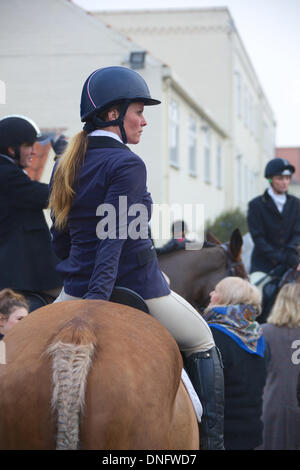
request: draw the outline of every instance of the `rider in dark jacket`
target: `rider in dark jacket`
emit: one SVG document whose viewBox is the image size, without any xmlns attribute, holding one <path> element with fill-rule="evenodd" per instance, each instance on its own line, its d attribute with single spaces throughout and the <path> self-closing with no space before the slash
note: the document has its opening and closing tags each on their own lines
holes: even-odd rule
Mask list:
<svg viewBox="0 0 300 470">
<path fill-rule="evenodd" d="M 26 297 L 30 304 L 30 311 L 44 304 L 41 292 L 51 294 L 50 290 L 59 288 L 62 283 L 61 279 L 55 268 L 58 260 L 51 249 L 50 240 L 50 233 L 42 210 L 47 207 L 48 197 L 48 185 L 36 181 L 32 181 L 23 170 L 22 161 L 26 161 L 26 157 L 30 158 L 33 153 L 33 144 L 39 137 L 39 128 L 30 120 L 22 116 L 8 116 L 0 120 L 0 264 L 1 268 L 0 277 L 0 289 L 9 288 L 19 291 Z"/>
<path fill-rule="evenodd" d="M 275 268 L 282 266 L 283 271 L 291 267 L 295 268 L 299 263 L 298 247 L 300 244 L 300 201 L 297 197 L 287 194 L 288 187 L 295 169 L 287 160 L 276 158 L 268 163 L 265 170 L 265 177 L 270 181 L 270 186 L 263 194 L 250 201 L 248 211 L 248 225 L 254 244 L 251 262 L 251 272 L 260 271 L 268 273 Z"/>
<path fill-rule="evenodd" d="M 173 223 L 171 227 L 172 237 L 166 244 L 161 247 L 156 249 L 157 254 L 164 254 L 169 253 L 176 250 L 185 249 L 186 244 L 188 241 L 186 238 L 187 224 L 183 221 L 177 221 Z"/>
<path fill-rule="evenodd" d="M 282 276 L 290 269 L 296 269 L 300 261 L 298 250 L 300 243 L 300 200 L 296 197 L 288 194 L 287 190 L 295 169 L 286 159 L 276 158 L 268 163 L 265 170 L 265 177 L 270 181 L 270 186 L 262 195 L 250 201 L 248 211 L 248 225 L 254 244 L 251 261 L 251 272 L 259 271 L 271 274 L 271 280 L 264 286 L 262 315 L 258 321 L 265 322 L 275 299 Z"/>
</svg>

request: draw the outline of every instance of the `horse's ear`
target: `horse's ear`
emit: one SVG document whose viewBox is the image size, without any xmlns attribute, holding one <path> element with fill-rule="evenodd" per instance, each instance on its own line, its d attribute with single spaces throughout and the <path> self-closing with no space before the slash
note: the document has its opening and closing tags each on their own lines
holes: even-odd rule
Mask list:
<svg viewBox="0 0 300 470">
<path fill-rule="evenodd" d="M 241 252 L 243 243 L 243 239 L 242 237 L 239 229 L 236 229 L 232 232 L 229 244 L 230 248 L 230 250 L 234 259 L 238 259 L 241 255 Z"/>
<path fill-rule="evenodd" d="M 208 229 L 205 234 L 205 239 L 209 242 L 216 244 L 221 244 L 221 241 L 218 240 L 212 232 Z"/>
</svg>

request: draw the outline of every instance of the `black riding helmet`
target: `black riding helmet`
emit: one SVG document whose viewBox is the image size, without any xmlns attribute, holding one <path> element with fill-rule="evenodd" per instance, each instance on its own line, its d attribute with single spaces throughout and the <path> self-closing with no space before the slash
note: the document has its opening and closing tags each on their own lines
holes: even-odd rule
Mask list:
<svg viewBox="0 0 300 470">
<path fill-rule="evenodd" d="M 24 116 L 18 115 L 8 115 L 0 120 L 0 152 L 8 155 L 8 147 L 12 147 L 14 149 L 15 153 L 14 159 L 19 161 L 20 157 L 20 145 L 25 144 L 33 144 L 37 141 L 45 141 L 45 136 L 42 136 L 40 130 L 34 122 L 29 118 Z"/>
<path fill-rule="evenodd" d="M 272 178 L 273 176 L 286 175 L 291 175 L 295 172 L 295 168 L 288 160 L 280 158 L 275 158 L 270 161 L 267 164 L 265 168 L 265 178 Z"/>
<path fill-rule="evenodd" d="M 140 74 L 128 68 L 120 66 L 112 66 L 110 67 L 102 68 L 95 71 L 88 77 L 84 84 L 81 97 L 80 113 L 82 122 L 86 122 L 84 129 L 86 132 L 90 132 L 99 127 L 107 127 L 113 125 L 119 126 L 123 142 L 127 144 L 127 139 L 123 124 L 124 118 L 128 107 L 131 102 L 140 101 L 147 105 L 156 105 L 162 103 L 158 100 L 151 98 L 147 84 Z M 115 120 L 107 122 L 100 118 L 99 114 L 116 104 L 122 105 L 122 109 L 119 117 Z"/>
</svg>

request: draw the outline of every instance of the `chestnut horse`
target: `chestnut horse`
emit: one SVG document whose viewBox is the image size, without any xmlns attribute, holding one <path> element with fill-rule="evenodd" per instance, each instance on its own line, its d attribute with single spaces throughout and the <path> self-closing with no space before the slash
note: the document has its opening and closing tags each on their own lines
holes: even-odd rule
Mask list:
<svg viewBox="0 0 300 470">
<path fill-rule="evenodd" d="M 4 339 L 6 348 L 6 364 L 0 364 L 0 449 L 14 450 L 19 449 L 109 449 L 113 450 L 160 449 L 199 449 L 198 424 L 192 403 L 181 380 L 182 360 L 176 342 L 165 328 L 157 321 L 145 313 L 131 307 L 101 300 L 77 300 L 51 304 L 33 312 L 7 333 Z"/>
<path fill-rule="evenodd" d="M 220 280 L 227 276 L 233 275 L 248 279 L 248 275 L 242 261 L 242 248 L 243 240 L 239 230 L 235 229 L 232 234 L 229 242 L 223 244 L 210 233 L 206 235 L 207 239 L 210 243 L 209 248 L 205 243 L 203 248 L 199 250 L 191 250 L 183 249 L 164 254 L 159 255 L 158 260 L 160 268 L 167 276 L 170 282 L 170 288 L 184 298 L 190 303 L 200 312 L 209 304 L 209 294 Z"/>
</svg>

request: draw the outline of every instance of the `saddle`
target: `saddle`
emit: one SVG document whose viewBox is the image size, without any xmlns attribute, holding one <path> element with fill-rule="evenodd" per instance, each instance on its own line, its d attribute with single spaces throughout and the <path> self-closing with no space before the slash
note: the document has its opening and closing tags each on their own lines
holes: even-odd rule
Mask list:
<svg viewBox="0 0 300 470">
<path fill-rule="evenodd" d="M 249 274 L 250 283 L 253 285 L 255 285 L 260 291 L 262 295 L 264 286 L 272 280 L 272 276 L 267 273 L 260 271 L 256 271 L 254 272 Z"/>
<path fill-rule="evenodd" d="M 16 290 L 16 292 L 17 292 L 24 296 L 28 303 L 29 307 L 29 312 L 31 312 L 47 305 L 53 302 L 54 301 L 56 297 L 47 294 L 42 292 L 26 291 L 20 290 Z"/>
<path fill-rule="evenodd" d="M 110 301 L 113 302 L 133 307 L 142 311 L 149 314 L 148 308 L 144 300 L 141 296 L 131 289 L 119 286 L 116 286 L 113 290 Z M 29 304 L 30 309 L 28 310 L 31 312 L 35 310 L 51 303 L 55 300 L 55 297 L 49 296 L 44 293 L 27 291 L 17 291 L 25 297 Z"/>
<path fill-rule="evenodd" d="M 131 289 L 119 286 L 116 286 L 113 290 L 110 301 L 113 302 L 129 306 L 140 310 L 148 314 L 149 314 L 149 310 L 144 300 L 141 296 Z"/>
</svg>

